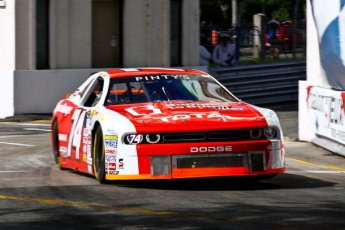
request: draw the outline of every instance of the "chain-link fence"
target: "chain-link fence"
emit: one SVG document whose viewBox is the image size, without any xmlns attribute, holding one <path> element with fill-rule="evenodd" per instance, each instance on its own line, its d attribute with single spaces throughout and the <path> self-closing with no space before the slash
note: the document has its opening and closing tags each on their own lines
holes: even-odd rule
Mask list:
<svg viewBox="0 0 345 230">
<path fill-rule="evenodd" d="M 297 58 L 301 58 L 305 57 L 306 53 L 306 28 L 305 24 L 294 25 L 290 23 L 283 23 L 277 28 L 276 35 L 278 41 L 274 44 L 271 44 L 267 38 L 268 34 L 268 30 L 266 28 L 265 35 L 265 40 L 264 44 L 266 52 L 265 59 L 270 59 L 275 58 L 291 60 Z M 260 39 L 254 39 L 254 37 L 259 35 L 258 28 L 251 25 L 243 25 L 239 30 L 233 29 L 224 31 L 220 30 L 215 30 L 218 28 L 208 28 L 206 33 L 201 34 L 201 44 L 205 46 L 211 53 L 214 46 L 220 43 L 220 36 L 224 34 L 228 35 L 231 43 L 236 44 L 237 42 L 237 31 L 240 31 L 239 56 L 239 61 L 252 60 L 256 60 L 253 55 L 254 47 L 258 44 L 254 44 L 254 41 Z M 276 57 L 273 56 L 278 52 L 277 49 L 279 49 L 279 55 Z"/>
</svg>

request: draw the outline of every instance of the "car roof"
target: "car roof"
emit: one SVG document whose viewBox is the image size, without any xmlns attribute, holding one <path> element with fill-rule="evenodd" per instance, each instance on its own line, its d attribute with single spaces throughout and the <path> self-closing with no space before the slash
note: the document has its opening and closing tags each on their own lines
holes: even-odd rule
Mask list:
<svg viewBox="0 0 345 230">
<path fill-rule="evenodd" d="M 206 74 L 205 72 L 193 69 L 181 68 L 164 68 L 152 67 L 149 67 L 145 68 L 127 68 L 110 70 L 104 71 L 107 72 L 110 76 L 110 78 L 114 78 L 130 76 L 139 76 L 148 75 L 167 74 L 184 74 L 182 75 L 189 74 L 195 74 L 199 75 L 202 74 Z"/>
</svg>

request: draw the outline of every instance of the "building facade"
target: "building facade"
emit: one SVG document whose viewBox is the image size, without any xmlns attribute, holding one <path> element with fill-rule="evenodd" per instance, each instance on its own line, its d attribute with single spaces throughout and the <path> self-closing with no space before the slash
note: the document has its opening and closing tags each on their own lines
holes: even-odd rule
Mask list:
<svg viewBox="0 0 345 230">
<path fill-rule="evenodd" d="M 0 117 L 10 116 L 14 114 L 25 113 L 50 113 L 58 100 L 64 97 L 66 93 L 73 91 L 91 73 L 100 69 L 134 67 L 162 67 L 199 66 L 199 0 L 0 0 Z"/>
</svg>

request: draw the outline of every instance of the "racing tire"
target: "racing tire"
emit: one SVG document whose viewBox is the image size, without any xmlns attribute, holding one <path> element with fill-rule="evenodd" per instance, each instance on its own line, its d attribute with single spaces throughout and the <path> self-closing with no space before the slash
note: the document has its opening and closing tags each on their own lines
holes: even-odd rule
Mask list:
<svg viewBox="0 0 345 230">
<path fill-rule="evenodd" d="M 253 181 L 257 181 L 271 179 L 275 177 L 276 176 L 278 175 L 276 174 L 271 174 L 267 175 L 253 176 L 247 177 L 248 180 Z"/>
<path fill-rule="evenodd" d="M 104 139 L 102 130 L 100 126 L 98 126 L 96 131 L 95 134 L 93 143 L 92 160 L 92 164 L 95 177 L 100 183 L 106 183 L 105 176 L 105 152 Z"/>
<path fill-rule="evenodd" d="M 62 159 L 59 152 L 59 146 L 58 129 L 58 122 L 56 119 L 53 124 L 53 154 L 56 166 L 61 170 L 65 169 L 62 166 Z"/>
</svg>

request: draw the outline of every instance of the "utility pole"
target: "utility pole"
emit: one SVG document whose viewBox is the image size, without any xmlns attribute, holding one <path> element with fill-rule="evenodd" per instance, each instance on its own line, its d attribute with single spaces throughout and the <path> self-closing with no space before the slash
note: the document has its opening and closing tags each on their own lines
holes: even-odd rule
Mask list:
<svg viewBox="0 0 345 230">
<path fill-rule="evenodd" d="M 293 29 L 294 27 L 293 38 L 293 59 L 295 62 L 296 58 L 296 43 L 297 35 L 296 37 L 297 29 L 297 23 L 298 17 L 297 19 L 298 11 L 298 7 L 300 0 L 296 0 L 294 7 L 294 25 Z"/>
<path fill-rule="evenodd" d="M 242 32 L 241 27 L 241 18 L 240 20 L 241 13 L 244 7 L 247 5 L 248 1 L 249 0 L 243 0 L 241 4 L 241 5 L 237 11 L 236 20 L 236 60 L 239 60 L 240 56 L 240 52 L 241 36 Z"/>
<path fill-rule="evenodd" d="M 237 0 L 232 0 L 232 28 L 234 29 L 236 27 L 237 23 Z"/>
</svg>

